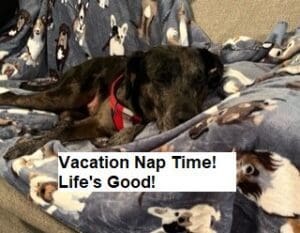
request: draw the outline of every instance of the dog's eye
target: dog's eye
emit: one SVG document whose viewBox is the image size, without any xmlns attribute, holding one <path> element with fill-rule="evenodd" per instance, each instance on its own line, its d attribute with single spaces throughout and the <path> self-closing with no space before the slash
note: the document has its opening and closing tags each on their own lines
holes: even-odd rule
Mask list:
<svg viewBox="0 0 300 233">
<path fill-rule="evenodd" d="M 255 170 L 255 167 L 251 164 L 247 164 L 247 166 L 246 164 L 244 168 L 243 166 L 243 170 L 246 175 L 250 175 L 254 174 Z"/>
</svg>

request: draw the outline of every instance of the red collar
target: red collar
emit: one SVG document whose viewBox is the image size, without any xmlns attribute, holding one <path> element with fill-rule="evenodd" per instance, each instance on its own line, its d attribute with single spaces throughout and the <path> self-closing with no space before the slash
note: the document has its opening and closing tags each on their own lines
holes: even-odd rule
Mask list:
<svg viewBox="0 0 300 233">
<path fill-rule="evenodd" d="M 110 105 L 112 112 L 112 116 L 115 127 L 118 131 L 122 130 L 124 128 L 132 126 L 132 125 L 140 123 L 142 121 L 141 117 L 136 114 L 132 111 L 124 106 L 120 103 L 118 101 L 116 97 L 116 93 L 117 89 L 121 82 L 123 78 L 123 74 L 121 74 L 112 84 L 110 90 L 110 94 L 109 99 Z"/>
</svg>

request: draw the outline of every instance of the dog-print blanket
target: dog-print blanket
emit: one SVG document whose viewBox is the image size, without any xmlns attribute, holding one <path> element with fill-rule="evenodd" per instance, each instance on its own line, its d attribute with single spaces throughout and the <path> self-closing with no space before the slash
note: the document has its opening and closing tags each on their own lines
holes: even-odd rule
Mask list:
<svg viewBox="0 0 300 233">
<path fill-rule="evenodd" d="M 14 20 L 5 28 L 0 36 L 0 93 L 8 89 L 21 94 L 29 93 L 22 87 L 31 86 L 55 85 L 65 70 L 95 56 L 123 55 L 161 44 L 207 48 L 220 55 L 225 67 L 222 85 L 207 99 L 204 106 L 206 110 L 190 120 L 160 135 L 154 123 L 150 123 L 134 142 L 112 149 L 123 151 L 237 151 L 237 193 L 131 193 L 62 193 L 57 188 L 57 151 L 98 151 L 90 141 L 63 144 L 59 141 L 50 141 L 34 153 L 8 162 L 0 157 L 0 174 L 45 211 L 79 232 L 123 233 L 127 232 L 164 233 L 228 233 L 279 232 L 283 233 L 300 232 L 300 180 L 299 176 L 300 162 L 300 59 L 300 29 L 287 33 L 287 22 L 278 22 L 263 42 L 246 37 L 230 39 L 222 45 L 215 45 L 193 20 L 189 0 L 135 0 L 125 1 L 97 0 L 20 0 L 20 8 Z M 4 156 L 6 152 L 22 136 L 34 137 L 56 125 L 59 116 L 49 112 L 0 106 L 0 155 Z"/>
</svg>

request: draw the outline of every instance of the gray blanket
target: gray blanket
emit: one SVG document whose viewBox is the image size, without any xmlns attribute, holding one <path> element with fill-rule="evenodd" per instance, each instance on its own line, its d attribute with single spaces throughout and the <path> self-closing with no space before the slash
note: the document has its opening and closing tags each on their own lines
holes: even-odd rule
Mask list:
<svg viewBox="0 0 300 233">
<path fill-rule="evenodd" d="M 283 22 L 278 23 L 265 41 L 261 42 L 248 38 L 233 39 L 222 45 L 215 45 L 193 20 L 189 2 L 184 0 L 168 1 L 118 1 L 100 0 L 96 1 L 58 0 L 54 1 L 20 0 L 20 10 L 16 17 L 3 31 L 0 37 L 1 80 L 0 91 L 5 92 L 6 88 L 24 94 L 28 93 L 20 87 L 26 80 L 37 86 L 56 81 L 65 70 L 92 57 L 100 56 L 129 54 L 137 50 L 145 50 L 158 44 L 171 44 L 185 46 L 205 47 L 219 54 L 226 65 L 222 86 L 206 100 L 205 111 L 192 119 L 167 132 L 159 134 L 155 124 L 150 123 L 134 142 L 111 149 L 118 151 L 238 151 L 237 170 L 237 193 L 231 193 L 76 193 L 62 193 L 58 190 L 54 190 L 56 199 L 51 201 L 40 194 L 43 184 L 56 183 L 57 171 L 57 151 L 99 151 L 88 141 L 84 141 L 63 145 L 58 141 L 51 141 L 35 153 L 9 162 L 0 159 L 0 174 L 45 211 L 79 232 L 138 232 L 171 233 L 181 232 L 192 233 L 234 232 L 238 233 L 269 232 L 296 232 L 299 226 L 300 202 L 299 198 L 300 184 L 299 174 L 300 162 L 298 155 L 300 151 L 300 77 L 299 30 L 291 34 L 286 34 L 287 23 Z M 50 129 L 57 123 L 58 117 L 52 113 L 1 106 L 0 115 L 0 155 L 4 155 L 20 136 L 33 136 L 44 130 Z M 113 40 L 116 28 L 123 37 L 120 41 Z M 142 26 L 145 19 L 150 20 L 149 33 Z M 41 32 L 37 34 L 32 34 L 37 27 Z"/>
</svg>

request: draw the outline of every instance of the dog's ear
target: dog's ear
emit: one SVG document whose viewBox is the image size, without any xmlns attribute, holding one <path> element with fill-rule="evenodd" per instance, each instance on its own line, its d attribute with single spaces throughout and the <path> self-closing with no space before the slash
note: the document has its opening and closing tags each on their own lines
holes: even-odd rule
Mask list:
<svg viewBox="0 0 300 233">
<path fill-rule="evenodd" d="M 126 23 L 124 23 L 121 28 L 122 35 L 126 36 L 125 35 L 127 34 L 128 28 L 128 24 Z"/>
<path fill-rule="evenodd" d="M 154 216 L 161 218 L 163 218 L 170 210 L 169 208 L 157 207 L 151 207 L 149 208 L 148 209 L 148 213 Z"/>
<path fill-rule="evenodd" d="M 42 23 L 45 25 L 47 25 L 47 19 L 45 15 L 41 17 Z"/>
<path fill-rule="evenodd" d="M 222 78 L 224 67 L 220 60 L 219 56 L 216 55 L 210 52 L 206 49 L 199 49 L 203 61 L 205 66 L 205 72 L 208 78 L 208 84 L 209 88 L 216 88 L 219 84 Z"/>
<path fill-rule="evenodd" d="M 110 18 L 111 24 L 111 28 L 112 28 L 117 25 L 115 16 L 113 15 L 112 14 Z"/>
<path fill-rule="evenodd" d="M 126 88 L 126 98 L 129 99 L 132 95 L 136 85 L 137 79 L 137 75 L 142 68 L 142 62 L 144 57 L 144 53 L 140 51 L 136 51 L 138 52 L 133 53 L 129 59 L 127 63 L 126 72 L 125 70 Z"/>
</svg>

